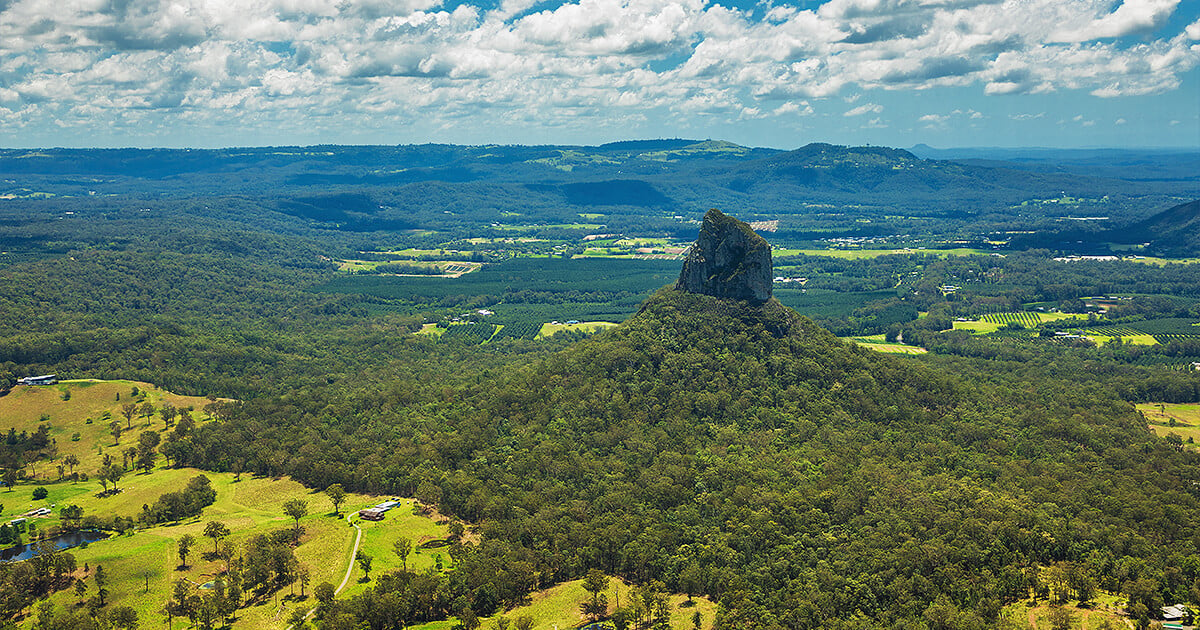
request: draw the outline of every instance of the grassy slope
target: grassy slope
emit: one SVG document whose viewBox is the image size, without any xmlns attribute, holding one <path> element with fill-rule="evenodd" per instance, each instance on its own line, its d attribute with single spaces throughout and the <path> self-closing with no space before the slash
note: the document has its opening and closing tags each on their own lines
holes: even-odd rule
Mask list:
<svg viewBox="0 0 1200 630">
<path fill-rule="evenodd" d="M 1200 404 L 1150 403 L 1136 404 L 1136 408 L 1144 414 L 1150 427 L 1157 435 L 1164 437 L 1171 433 L 1177 434 L 1186 441 L 1190 437 L 1200 443 Z M 1176 426 L 1172 427 L 1168 424 L 1172 418 L 1176 421 Z M 1190 444 L 1190 448 L 1198 448 L 1197 444 Z"/>
<path fill-rule="evenodd" d="M 530 615 L 534 621 L 533 630 L 565 630 L 581 625 L 585 621 L 580 612 L 579 604 L 591 597 L 583 587 L 583 580 L 576 580 L 556 585 L 533 594 L 529 604 L 505 611 L 503 615 L 512 621 L 523 615 Z M 701 597 L 694 598 L 691 606 L 686 606 L 687 596 L 675 593 L 669 599 L 671 606 L 671 627 L 675 630 L 692 630 L 694 612 L 701 613 L 701 630 L 712 630 L 717 607 L 711 600 Z M 626 606 L 632 590 L 628 583 L 613 577 L 606 592 L 610 605 L 610 614 L 618 601 Z M 411 630 L 447 630 L 454 625 L 454 620 L 429 623 L 415 627 Z M 493 618 L 481 619 L 482 627 L 489 630 L 494 627 Z"/>
<path fill-rule="evenodd" d="M 91 474 L 100 467 L 103 453 L 108 452 L 120 462 L 120 450 L 137 444 L 138 434 L 146 430 L 163 431 L 164 425 L 158 414 L 148 417 L 134 415 L 128 429 L 120 407 L 127 402 L 149 402 L 157 408 L 168 402 L 178 408 L 194 407 L 193 417 L 198 423 L 206 418 L 201 409 L 211 401 L 202 397 L 182 396 L 159 389 L 152 385 L 133 381 L 70 380 L 51 386 L 17 387 L 0 400 L 0 432 L 14 427 L 18 433 L 25 431 L 33 433 L 37 428 L 41 414 L 49 415 L 50 435 L 56 442 L 59 455 L 75 454 L 81 462 L 77 469 Z M 54 465 L 42 462 L 31 469 L 39 479 L 53 479 L 58 477 Z M 124 431 L 119 444 L 114 442 L 109 426 L 113 420 L 119 420 Z M 137 387 L 141 393 L 137 398 L 131 396 L 132 387 Z M 62 400 L 63 394 L 70 391 L 70 400 Z M 71 438 L 77 431 L 81 437 L 76 441 Z"/>
<path fill-rule="evenodd" d="M 109 576 L 110 602 L 136 608 L 142 627 L 160 627 L 167 621 L 159 611 L 168 598 L 175 580 L 185 579 L 204 584 L 224 567 L 221 562 L 205 560 L 201 555 L 212 550 L 212 540 L 201 535 L 207 521 L 222 521 L 233 533 L 228 539 L 240 551 L 251 536 L 289 527 L 293 522 L 281 512 L 283 502 L 297 497 L 308 502 L 310 514 L 299 522 L 307 530 L 296 552 L 300 562 L 311 570 L 310 588 L 324 581 L 339 585 L 349 564 L 355 530 L 335 515 L 327 498 L 287 478 L 256 478 L 246 474 L 237 482 L 233 474 L 159 467 L 148 473 L 129 473 L 118 483 L 123 492 L 111 497 L 97 498 L 101 486 L 96 481 L 46 483 L 48 498 L 35 502 L 31 496 L 37 485 L 26 482 L 0 493 L 0 520 L 5 522 L 36 507 L 79 505 L 88 514 L 134 516 L 163 493 L 182 489 L 190 478 L 202 473 L 210 479 L 218 497 L 199 518 L 131 533 L 72 550 L 80 567 L 77 577 L 88 578 L 89 594 L 94 593 L 89 573 L 82 568 L 102 564 Z M 113 441 L 105 423 L 86 424 L 86 418 L 96 418 L 107 409 L 119 418 L 119 405 L 127 400 L 132 385 L 149 391 L 146 398 L 158 406 L 164 399 L 179 407 L 207 403 L 206 399 L 177 396 L 141 383 L 109 381 L 83 384 L 75 382 L 53 387 L 19 388 L 0 400 L 0 422 L 21 431 L 36 428 L 40 414 L 49 413 L 60 456 L 74 452 L 84 462 L 79 469 L 90 472 L 100 465 L 96 445 L 107 450 Z M 379 523 L 368 523 L 363 528 L 362 548 L 376 557 L 373 572 L 400 566 L 390 543 L 403 534 L 416 541 L 447 536 L 446 527 L 413 512 L 410 499 Z M 293 606 L 313 604 L 310 596 L 304 601 L 292 600 L 285 589 L 277 600 L 269 598 L 239 611 L 235 628 L 283 628 Z M 186 568 L 179 569 L 176 542 L 185 532 L 198 539 Z M 349 493 L 342 513 L 354 511 L 382 501 L 380 497 Z M 421 568 L 434 565 L 433 553 L 422 550 L 409 558 L 409 565 Z M 50 598 L 59 606 L 75 606 L 74 590 L 66 590 Z M 134 420 L 134 433 L 152 426 L 161 430 L 162 422 L 156 418 Z M 58 524 L 57 509 L 51 516 L 32 520 L 42 530 Z M 43 462 L 36 467 L 43 484 L 53 469 L 53 463 Z M 75 430 L 85 435 L 76 443 L 69 439 Z M 63 402 L 61 392 L 70 387 L 71 399 Z M 121 447 L 134 443 L 134 439 L 122 436 Z M 122 402 L 115 401 L 115 393 L 121 392 Z"/>
</svg>

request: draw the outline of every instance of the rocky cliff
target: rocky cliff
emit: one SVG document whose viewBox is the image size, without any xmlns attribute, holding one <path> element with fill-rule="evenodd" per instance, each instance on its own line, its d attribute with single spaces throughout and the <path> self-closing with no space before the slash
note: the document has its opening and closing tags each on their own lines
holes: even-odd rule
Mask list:
<svg viewBox="0 0 1200 630">
<path fill-rule="evenodd" d="M 685 261 L 675 289 L 723 298 L 762 302 L 769 300 L 772 295 L 772 262 L 770 245 L 746 223 L 712 209 L 705 215 L 699 235 Z"/>
</svg>

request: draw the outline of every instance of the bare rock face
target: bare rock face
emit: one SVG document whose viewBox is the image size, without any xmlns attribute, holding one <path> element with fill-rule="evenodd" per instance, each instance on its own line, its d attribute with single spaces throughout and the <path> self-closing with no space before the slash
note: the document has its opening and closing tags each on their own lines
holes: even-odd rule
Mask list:
<svg viewBox="0 0 1200 630">
<path fill-rule="evenodd" d="M 723 298 L 752 301 L 758 304 L 771 299 L 773 286 L 771 249 L 767 241 L 753 231 L 748 224 L 713 209 L 705 215 L 699 235 L 684 263 L 675 289 Z"/>
</svg>

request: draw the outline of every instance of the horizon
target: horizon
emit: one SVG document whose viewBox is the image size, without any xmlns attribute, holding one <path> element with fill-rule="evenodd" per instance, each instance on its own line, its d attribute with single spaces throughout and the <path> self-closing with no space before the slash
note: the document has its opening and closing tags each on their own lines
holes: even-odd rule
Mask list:
<svg viewBox="0 0 1200 630">
<path fill-rule="evenodd" d="M 784 152 L 793 151 L 814 144 L 824 144 L 848 148 L 885 148 L 909 151 L 924 150 L 939 152 L 972 151 L 984 152 L 995 151 L 1028 153 L 1045 152 L 1078 152 L 1105 151 L 1151 153 L 1200 153 L 1200 145 L 1152 146 L 1121 146 L 1105 145 L 1085 146 L 993 145 L 935 146 L 922 142 L 906 146 L 895 146 L 871 143 L 861 144 L 844 144 L 820 140 L 815 140 L 790 147 L 755 144 L 742 144 L 719 138 L 628 138 L 587 144 L 571 143 L 517 143 L 485 142 L 468 144 L 447 142 L 359 143 L 276 144 L 189 146 L 118 145 L 0 146 L 0 151 L 109 151 L 135 150 L 140 151 L 209 151 L 252 150 L 278 148 L 293 148 L 304 149 L 326 147 L 351 148 L 425 146 L 494 147 L 566 147 L 599 148 L 614 144 L 633 142 L 683 141 L 688 142 L 728 142 L 745 148 L 775 150 Z"/>
</svg>

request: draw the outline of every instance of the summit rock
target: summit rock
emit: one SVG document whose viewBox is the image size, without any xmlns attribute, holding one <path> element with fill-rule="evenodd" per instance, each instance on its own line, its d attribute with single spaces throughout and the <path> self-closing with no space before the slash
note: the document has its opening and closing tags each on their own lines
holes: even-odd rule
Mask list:
<svg viewBox="0 0 1200 630">
<path fill-rule="evenodd" d="M 677 290 L 723 298 L 749 301 L 759 303 L 769 300 L 772 295 L 772 262 L 770 245 L 747 224 L 712 208 L 706 214 L 698 237 L 685 260 L 676 286 Z"/>
</svg>

